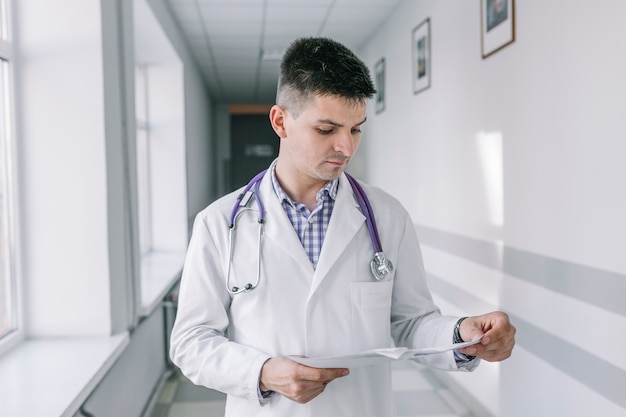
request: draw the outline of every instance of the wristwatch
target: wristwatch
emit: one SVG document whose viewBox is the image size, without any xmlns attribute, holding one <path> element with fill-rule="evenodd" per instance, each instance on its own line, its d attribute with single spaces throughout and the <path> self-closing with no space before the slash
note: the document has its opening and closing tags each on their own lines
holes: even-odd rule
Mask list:
<svg viewBox="0 0 626 417">
<path fill-rule="evenodd" d="M 453 343 L 463 343 L 464 341 L 461 336 L 460 333 L 460 327 L 461 323 L 468 317 L 461 317 L 456 323 L 454 327 L 453 338 Z"/>
<path fill-rule="evenodd" d="M 461 336 L 460 333 L 460 327 L 461 323 L 468 317 L 461 317 L 456 323 L 454 327 L 453 336 L 453 343 L 463 343 L 464 341 Z M 460 352 L 457 353 L 466 357 L 468 361 L 472 360 L 476 357 L 470 355 L 464 354 Z"/>
</svg>

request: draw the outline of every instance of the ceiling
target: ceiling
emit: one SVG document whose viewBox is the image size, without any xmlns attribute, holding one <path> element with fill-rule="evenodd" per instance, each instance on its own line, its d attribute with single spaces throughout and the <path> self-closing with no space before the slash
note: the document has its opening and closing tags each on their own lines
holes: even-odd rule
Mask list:
<svg viewBox="0 0 626 417">
<path fill-rule="evenodd" d="M 167 0 L 207 83 L 211 96 L 216 102 L 230 104 L 273 104 L 281 55 L 287 46 L 297 37 L 320 36 L 332 38 L 357 51 L 375 32 L 401 0 Z"/>
</svg>

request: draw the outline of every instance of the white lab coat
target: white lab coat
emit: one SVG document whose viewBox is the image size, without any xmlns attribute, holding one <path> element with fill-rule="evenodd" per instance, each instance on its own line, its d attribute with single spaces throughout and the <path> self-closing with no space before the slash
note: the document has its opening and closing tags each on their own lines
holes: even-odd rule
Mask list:
<svg viewBox="0 0 626 417">
<path fill-rule="evenodd" d="M 363 215 L 344 174 L 340 179 L 337 197 L 318 264 L 314 270 L 272 187 L 269 173 L 260 184 L 260 193 L 267 212 L 262 247 L 261 283 L 252 292 L 231 296 L 226 290 L 225 279 L 228 262 L 228 222 L 238 192 L 223 197 L 197 215 L 181 282 L 177 316 L 171 339 L 171 358 L 192 382 L 228 393 L 226 416 L 289 416 L 334 416 L 387 417 L 394 415 L 391 386 L 391 367 L 386 364 L 351 369 L 350 375 L 331 382 L 322 394 L 306 404 L 299 404 L 277 394 L 265 405 L 258 398 L 259 373 L 263 364 L 269 357 L 287 355 L 319 356 L 349 354 L 368 349 L 390 347 L 392 338 L 397 346 L 421 347 L 451 344 L 455 317 L 441 316 L 427 289 L 421 255 L 411 219 L 399 202 L 379 189 L 363 185 L 374 211 L 384 251 L 396 268 L 385 281 L 375 281 L 369 268 L 373 250 Z M 255 206 L 238 219 L 230 286 L 243 287 L 256 279 L 258 226 Z M 423 357 L 423 363 L 442 369 L 459 370 L 451 352 Z"/>
</svg>

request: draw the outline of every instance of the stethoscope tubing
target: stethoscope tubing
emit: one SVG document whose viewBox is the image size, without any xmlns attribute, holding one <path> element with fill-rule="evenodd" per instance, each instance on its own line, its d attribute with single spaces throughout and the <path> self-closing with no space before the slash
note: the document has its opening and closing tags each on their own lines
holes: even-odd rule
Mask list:
<svg viewBox="0 0 626 417">
<path fill-rule="evenodd" d="M 231 212 L 229 228 L 229 257 L 227 269 L 226 282 L 227 291 L 232 295 L 251 291 L 257 287 L 260 281 L 261 269 L 261 258 L 262 236 L 264 232 L 265 212 L 264 204 L 259 196 L 259 189 L 261 181 L 268 170 L 264 170 L 258 174 L 250 181 L 239 195 Z M 236 222 L 237 218 L 245 211 L 253 209 L 245 207 L 253 195 L 258 207 L 258 222 L 259 226 L 257 248 L 257 274 L 255 284 L 249 283 L 243 288 L 235 287 L 230 288 L 230 278 L 233 258 Z M 349 174 L 345 173 L 347 179 L 350 184 L 358 203 L 365 218 L 366 224 L 372 245 L 375 253 L 370 265 L 372 273 L 376 280 L 382 280 L 393 271 L 393 265 L 384 255 L 373 210 L 368 198 L 360 184 Z"/>
<path fill-rule="evenodd" d="M 355 196 L 360 207 L 365 211 L 364 215 L 366 219 L 366 223 L 372 244 L 376 253 L 379 253 L 383 252 L 381 243 L 373 210 L 369 201 L 365 196 L 365 192 L 358 182 L 353 177 L 346 173 L 345 174 L 352 187 L 355 191 Z"/>
<path fill-rule="evenodd" d="M 238 211 L 241 206 L 240 204 L 245 195 L 254 187 L 254 195 L 258 196 L 259 185 L 261 181 L 267 170 L 263 170 L 263 171 L 259 173 L 248 183 L 244 189 L 239 195 L 231 213 L 229 227 L 232 228 L 235 226 L 235 219 Z M 264 222 L 265 216 L 265 211 L 264 206 L 260 198 L 256 198 L 259 209 L 259 222 Z"/>
<path fill-rule="evenodd" d="M 263 227 L 265 220 L 265 209 L 261 199 L 257 197 L 259 194 L 259 189 L 260 183 L 267 170 L 264 170 L 255 176 L 247 185 L 238 197 L 231 213 L 229 227 L 229 260 L 227 268 L 226 284 L 228 292 L 233 295 L 239 294 L 243 292 L 248 292 L 257 287 L 260 281 L 261 269 L 261 260 Z M 234 252 L 234 248 L 236 221 L 239 215 L 246 210 L 253 210 L 249 208 L 239 211 L 242 206 L 241 202 L 246 195 L 254 187 L 253 194 L 257 202 L 259 211 L 258 220 L 259 228 L 258 232 L 257 253 L 257 274 L 255 284 L 249 283 L 243 288 L 234 287 L 230 288 L 230 277 L 232 265 L 232 257 Z"/>
</svg>

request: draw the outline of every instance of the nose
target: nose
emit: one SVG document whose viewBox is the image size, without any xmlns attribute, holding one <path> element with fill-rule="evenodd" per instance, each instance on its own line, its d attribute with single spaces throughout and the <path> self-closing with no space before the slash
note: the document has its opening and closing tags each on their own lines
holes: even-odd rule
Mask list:
<svg viewBox="0 0 626 417">
<path fill-rule="evenodd" d="M 348 130 L 336 136 L 336 140 L 334 146 L 334 151 L 342 154 L 348 157 L 352 156 L 355 150 L 356 146 L 356 138 L 351 131 L 352 130 Z"/>
</svg>

